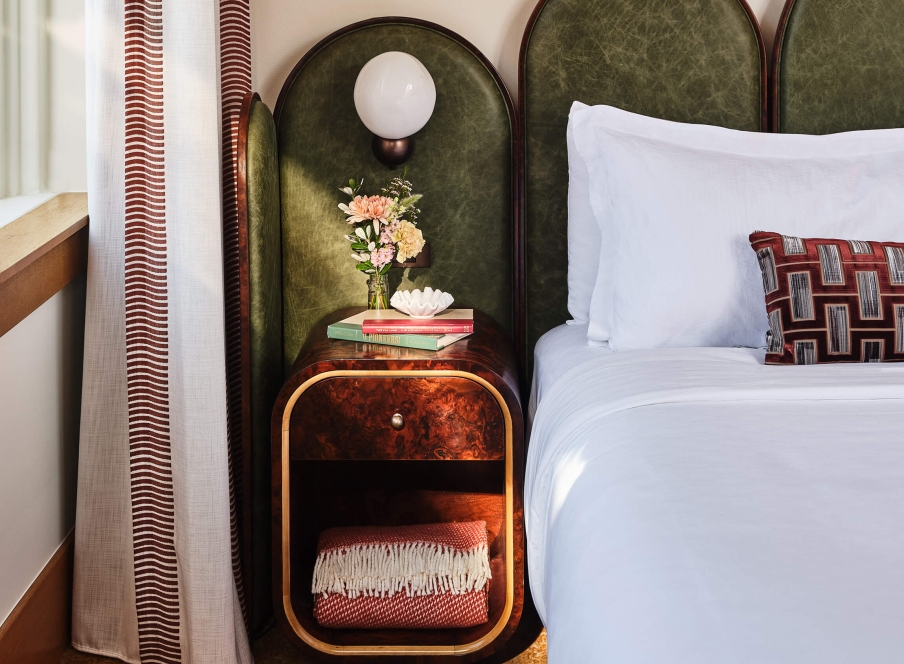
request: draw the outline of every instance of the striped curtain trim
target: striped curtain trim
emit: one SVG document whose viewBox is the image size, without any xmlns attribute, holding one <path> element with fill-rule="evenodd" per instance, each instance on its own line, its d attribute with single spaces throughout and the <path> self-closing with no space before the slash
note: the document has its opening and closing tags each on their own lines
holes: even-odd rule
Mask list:
<svg viewBox="0 0 904 664">
<path fill-rule="evenodd" d="M 135 586 L 140 657 L 143 664 L 181 663 L 179 583 L 175 543 L 174 503 L 169 419 L 167 249 L 165 209 L 163 58 L 162 0 L 125 0 L 125 300 L 131 497 L 132 511 Z"/>
<path fill-rule="evenodd" d="M 231 537 L 233 572 L 240 602 L 247 628 L 249 620 L 242 575 L 241 541 L 243 528 L 238 507 L 243 501 L 242 435 L 243 431 L 241 353 L 241 327 L 237 198 L 237 160 L 238 126 L 243 97 L 251 90 L 250 8 L 248 0 L 220 0 L 220 54 L 221 64 L 223 220 L 224 250 L 225 320 L 226 331 L 227 429 L 229 452 L 229 470 Z"/>
</svg>

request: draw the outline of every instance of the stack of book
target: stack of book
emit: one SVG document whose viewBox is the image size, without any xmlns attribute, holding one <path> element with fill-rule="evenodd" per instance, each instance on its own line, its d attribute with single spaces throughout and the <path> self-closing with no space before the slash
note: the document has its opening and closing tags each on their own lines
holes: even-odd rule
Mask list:
<svg viewBox="0 0 904 664">
<path fill-rule="evenodd" d="M 442 312 L 429 319 L 416 319 L 396 310 L 371 310 L 365 311 L 328 326 L 328 338 L 429 350 L 438 350 L 470 335 L 474 330 L 473 309 L 451 309 Z"/>
</svg>

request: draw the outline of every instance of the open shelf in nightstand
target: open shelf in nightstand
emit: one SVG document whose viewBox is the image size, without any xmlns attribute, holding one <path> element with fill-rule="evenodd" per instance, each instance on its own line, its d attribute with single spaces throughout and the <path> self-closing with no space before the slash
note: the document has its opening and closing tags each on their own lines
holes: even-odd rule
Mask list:
<svg viewBox="0 0 904 664">
<path fill-rule="evenodd" d="M 307 632 L 325 642 L 343 646 L 380 644 L 404 646 L 411 643 L 454 646 L 474 642 L 487 634 L 500 619 L 505 603 L 505 524 L 504 461 L 292 461 L 292 496 L 292 603 L 297 618 Z M 493 580 L 489 586 L 489 623 L 466 629 L 406 630 L 397 629 L 369 630 L 328 629 L 318 626 L 313 616 L 313 597 L 310 589 L 318 535 L 325 529 L 338 526 L 389 526 L 482 520 L 487 522 Z"/>
</svg>

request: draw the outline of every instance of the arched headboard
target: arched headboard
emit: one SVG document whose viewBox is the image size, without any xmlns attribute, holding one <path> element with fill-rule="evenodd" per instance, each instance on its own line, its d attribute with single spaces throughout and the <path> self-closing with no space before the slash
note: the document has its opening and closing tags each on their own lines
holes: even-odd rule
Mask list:
<svg viewBox="0 0 904 664">
<path fill-rule="evenodd" d="M 856 130 L 904 127 L 904 3 L 899 0 L 864 0 L 860 2 L 829 2 L 813 0 L 788 0 L 781 18 L 774 48 L 774 67 L 773 112 L 776 131 L 787 133 L 822 134 Z"/>
<path fill-rule="evenodd" d="M 283 271 L 283 366 L 291 366 L 311 327 L 325 315 L 342 307 L 364 304 L 366 275 L 353 269 L 337 204 L 344 201 L 338 190 L 351 177 L 364 177 L 368 193 L 375 193 L 395 175 L 375 159 L 371 152 L 371 135 L 359 119 L 352 100 L 357 73 L 373 57 L 387 50 L 404 51 L 420 59 L 435 80 L 437 96 L 434 114 L 425 127 L 415 135 L 416 149 L 409 163 L 409 176 L 417 192 L 424 194 L 418 223 L 431 247 L 431 267 L 390 270 L 391 291 L 401 283 L 412 288 L 429 286 L 452 292 L 457 306 L 482 309 L 512 334 L 517 317 L 514 312 L 513 245 L 516 188 L 513 145 L 516 119 L 512 101 L 494 68 L 470 43 L 441 26 L 410 18 L 381 18 L 354 24 L 331 35 L 308 52 L 286 80 L 275 109 L 279 162 Z"/>
<path fill-rule="evenodd" d="M 520 57 L 519 107 L 524 135 L 525 293 L 527 366 L 531 366 L 534 344 L 543 333 L 567 320 L 567 197 L 568 173 L 565 135 L 569 108 L 575 99 L 591 105 L 606 104 L 642 114 L 677 121 L 717 125 L 754 132 L 766 129 L 766 63 L 764 46 L 755 17 L 743 0 L 543 0 L 536 8 L 525 33 Z"/>
</svg>

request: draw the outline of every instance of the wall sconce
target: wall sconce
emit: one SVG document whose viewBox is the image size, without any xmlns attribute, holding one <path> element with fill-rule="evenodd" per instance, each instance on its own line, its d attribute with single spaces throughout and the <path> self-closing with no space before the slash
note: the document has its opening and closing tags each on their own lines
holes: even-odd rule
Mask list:
<svg viewBox="0 0 904 664">
<path fill-rule="evenodd" d="M 420 130 L 430 118 L 435 107 L 436 93 L 434 82 L 429 72 L 419 60 L 406 53 L 392 51 L 380 54 L 366 63 L 357 77 L 354 92 L 355 107 L 362 122 L 374 135 L 372 145 L 373 153 L 380 162 L 392 169 L 406 162 L 412 155 L 414 148 L 413 134 Z"/>
</svg>

